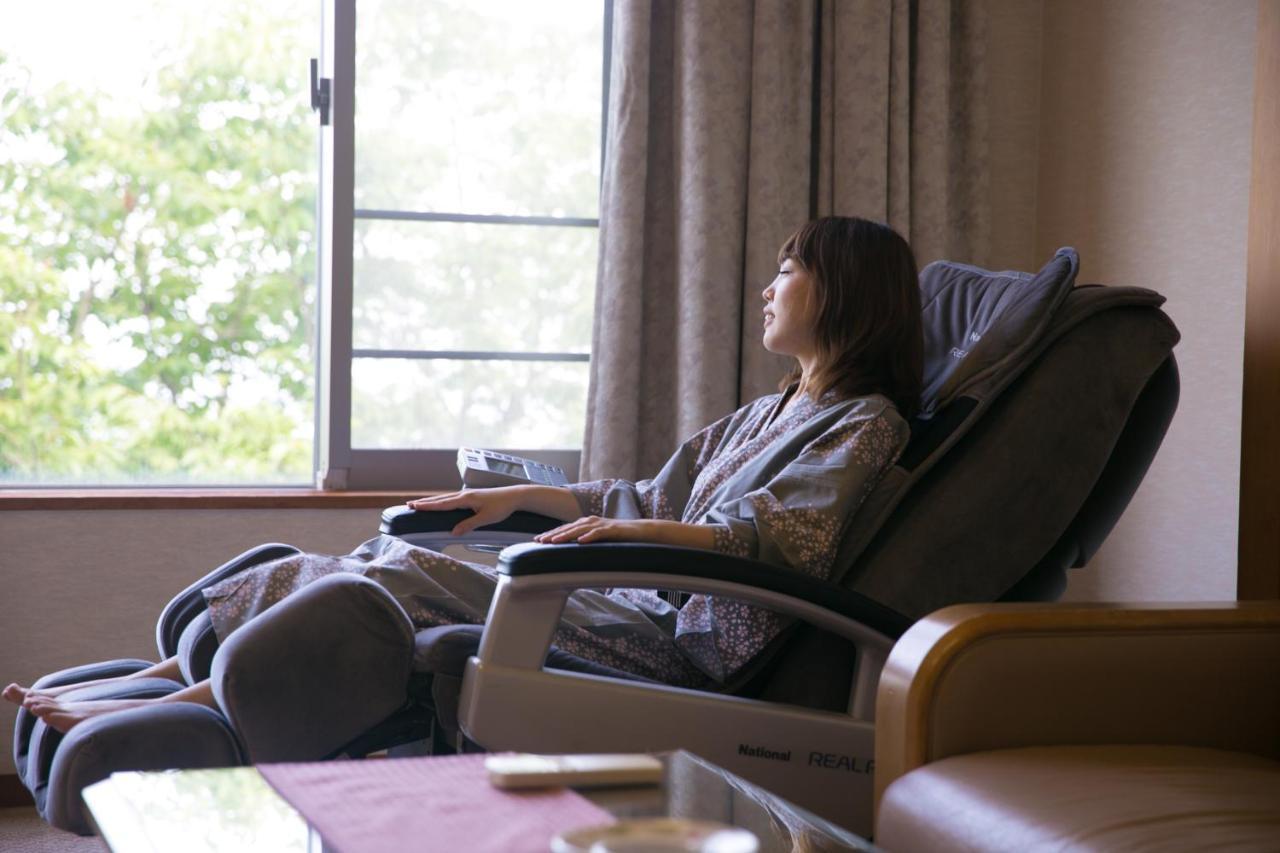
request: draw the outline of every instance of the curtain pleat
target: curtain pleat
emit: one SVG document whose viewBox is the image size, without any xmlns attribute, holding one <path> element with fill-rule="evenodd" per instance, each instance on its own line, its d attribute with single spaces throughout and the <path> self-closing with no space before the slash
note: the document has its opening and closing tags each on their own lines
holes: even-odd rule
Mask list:
<svg viewBox="0 0 1280 853">
<path fill-rule="evenodd" d="M 776 276 L 778 247 L 795 228 L 810 218 L 813 51 L 816 4 L 778 1 L 755 3 L 749 156 L 746 189 L 746 220 L 741 249 L 744 259 L 744 277 L 737 283 L 739 308 L 735 321 L 740 334 L 736 342 L 738 369 L 734 386 L 735 406 L 776 390 L 779 377 L 789 368 L 789 361 L 766 351 L 761 344 L 763 290 Z"/>
<path fill-rule="evenodd" d="M 608 144 L 602 183 L 600 253 L 583 476 L 650 477 L 685 436 L 773 388 L 788 364 L 761 347 L 761 292 L 775 274 L 777 246 L 812 215 L 855 215 L 888 222 L 912 242 L 921 265 L 942 256 L 983 263 L 988 233 L 983 4 L 969 0 L 615 0 Z"/>
</svg>

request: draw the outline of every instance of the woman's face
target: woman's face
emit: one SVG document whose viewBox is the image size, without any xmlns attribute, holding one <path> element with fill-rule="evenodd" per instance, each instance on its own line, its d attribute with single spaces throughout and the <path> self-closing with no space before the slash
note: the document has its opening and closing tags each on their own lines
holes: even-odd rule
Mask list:
<svg viewBox="0 0 1280 853">
<path fill-rule="evenodd" d="M 797 261 L 787 258 L 782 262 L 777 277 L 762 293 L 765 300 L 763 342 L 766 349 L 775 353 L 804 359 L 812 355 L 816 320 L 815 297 L 811 277 Z"/>
</svg>

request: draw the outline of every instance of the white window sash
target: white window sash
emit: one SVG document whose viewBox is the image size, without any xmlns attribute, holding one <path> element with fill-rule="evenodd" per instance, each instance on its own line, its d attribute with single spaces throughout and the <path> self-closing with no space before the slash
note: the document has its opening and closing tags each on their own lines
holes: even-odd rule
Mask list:
<svg viewBox="0 0 1280 853">
<path fill-rule="evenodd" d="M 364 210 L 354 209 L 356 0 L 331 0 L 325 3 L 320 75 L 331 79 L 330 125 L 321 129 L 321 176 L 318 200 L 320 286 L 316 380 L 316 434 L 315 487 L 328 490 L 419 490 L 456 488 L 459 484 L 455 449 L 356 449 L 351 447 L 352 367 L 354 357 L 493 358 L 501 354 L 353 350 L 352 319 L 353 297 L 353 249 L 355 220 L 388 218 L 433 221 L 470 221 L 536 226 L 540 225 L 598 227 L 598 219 L 564 219 Z M 581 450 L 490 448 L 514 455 L 528 456 L 563 468 L 571 481 L 578 478 Z M 605 0 L 601 156 L 604 156 L 604 117 L 608 102 L 612 1 Z M 513 360 L 581 361 L 585 356 L 573 353 L 502 353 Z"/>
</svg>

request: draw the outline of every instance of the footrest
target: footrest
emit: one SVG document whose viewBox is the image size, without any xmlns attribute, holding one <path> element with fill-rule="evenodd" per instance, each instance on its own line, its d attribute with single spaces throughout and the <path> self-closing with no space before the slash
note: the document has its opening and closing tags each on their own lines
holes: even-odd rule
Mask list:
<svg viewBox="0 0 1280 853">
<path fill-rule="evenodd" d="M 211 768 L 243 765 L 246 761 L 239 742 L 220 713 L 201 705 L 184 702 L 174 702 L 120 711 L 91 719 L 79 724 L 63 737 L 54 757 L 47 784 L 38 803 L 41 813 L 51 825 L 83 835 L 94 835 L 94 829 L 81 795 L 83 789 L 119 771 Z"/>
<path fill-rule="evenodd" d="M 35 688 L 46 688 L 99 679 L 119 677 L 136 673 L 154 664 L 148 661 L 137 659 L 120 659 L 74 667 L 54 672 L 39 679 L 31 686 Z M 13 757 L 19 779 L 26 779 L 30 741 L 37 718 L 25 710 L 19 709 L 15 723 L 13 743 Z"/>
</svg>

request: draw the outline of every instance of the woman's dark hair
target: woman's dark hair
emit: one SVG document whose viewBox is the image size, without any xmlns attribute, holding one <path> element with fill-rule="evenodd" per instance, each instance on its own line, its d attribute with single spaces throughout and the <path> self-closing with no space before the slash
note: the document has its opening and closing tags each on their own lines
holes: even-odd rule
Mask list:
<svg viewBox="0 0 1280 853">
<path fill-rule="evenodd" d="M 913 253 L 907 242 L 888 226 L 859 218 L 825 217 L 806 224 L 786 240 L 779 253 L 779 264 L 788 259 L 800 265 L 813 282 L 816 302 L 816 334 L 818 353 L 816 396 L 834 388 L 853 397 L 877 392 L 889 398 L 907 419 L 917 412 L 923 381 L 923 339 L 918 274 Z M 799 365 L 780 384 L 783 389 L 800 378 Z"/>
</svg>

